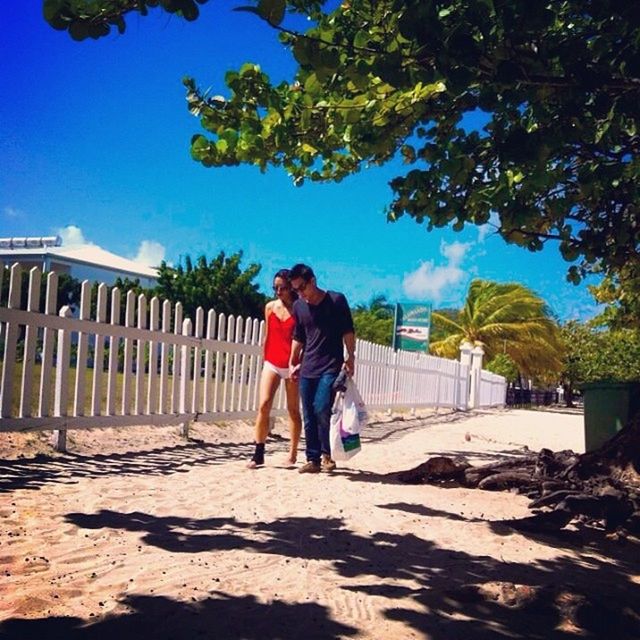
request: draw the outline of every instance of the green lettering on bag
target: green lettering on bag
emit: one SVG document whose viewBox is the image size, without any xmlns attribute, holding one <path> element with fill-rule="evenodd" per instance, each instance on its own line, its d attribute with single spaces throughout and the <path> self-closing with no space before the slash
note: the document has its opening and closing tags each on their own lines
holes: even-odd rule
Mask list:
<svg viewBox="0 0 640 640">
<path fill-rule="evenodd" d="M 345 452 L 351 451 L 355 449 L 359 449 L 361 447 L 360 438 L 359 434 L 350 435 L 341 437 L 342 442 Z"/>
</svg>

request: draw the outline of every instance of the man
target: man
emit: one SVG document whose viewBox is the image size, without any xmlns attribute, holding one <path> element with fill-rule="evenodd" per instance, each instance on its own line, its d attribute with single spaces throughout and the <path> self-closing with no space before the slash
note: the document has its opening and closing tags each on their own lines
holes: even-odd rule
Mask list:
<svg viewBox="0 0 640 640">
<path fill-rule="evenodd" d="M 291 288 L 300 296 L 293 306 L 293 314 L 296 320 L 290 362 L 291 376 L 300 378 L 299 389 L 302 402 L 307 463 L 299 469 L 299 473 L 317 473 L 322 470 L 329 472 L 336 468 L 335 462 L 331 459 L 329 433 L 334 383 L 342 368 L 352 377 L 355 367 L 355 338 L 353 321 L 347 300 L 343 294 L 318 288 L 313 270 L 305 264 L 296 264 L 290 271 Z"/>
</svg>

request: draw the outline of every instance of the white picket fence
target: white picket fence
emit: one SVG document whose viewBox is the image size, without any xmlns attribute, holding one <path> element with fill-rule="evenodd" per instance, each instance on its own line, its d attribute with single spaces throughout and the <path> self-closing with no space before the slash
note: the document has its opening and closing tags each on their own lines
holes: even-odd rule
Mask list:
<svg viewBox="0 0 640 640">
<path fill-rule="evenodd" d="M 485 370 L 480 370 L 479 407 L 488 407 L 501 406 L 505 405 L 507 384 L 505 378 L 501 376 Z"/>
<path fill-rule="evenodd" d="M 261 361 L 264 321 L 196 310 L 195 322 L 183 316 L 182 305 L 127 293 L 124 302 L 124 325 L 120 324 L 122 293 L 103 284 L 98 286 L 94 317 L 90 318 L 91 283 L 84 281 L 77 318 L 67 306 L 56 309 L 58 279 L 56 273 L 46 273 L 45 309 L 40 309 L 42 275 L 38 268 L 30 270 L 26 308 L 20 309 L 22 271 L 17 263 L 9 271 L 9 298 L 0 308 L 0 339 L 4 344 L 0 390 L 0 432 L 54 429 L 58 448 L 64 448 L 66 429 L 149 424 L 175 424 L 255 417 Z M 429 407 L 469 408 L 471 369 L 460 362 L 409 352 L 395 352 L 390 348 L 358 340 L 356 381 L 367 405 L 372 408 Z M 478 406 L 504 405 L 506 390 L 504 378 L 482 371 Z M 284 413 L 285 401 L 282 388 L 275 401 L 275 413 Z M 0 279 L 7 272 L 0 263 Z"/>
</svg>

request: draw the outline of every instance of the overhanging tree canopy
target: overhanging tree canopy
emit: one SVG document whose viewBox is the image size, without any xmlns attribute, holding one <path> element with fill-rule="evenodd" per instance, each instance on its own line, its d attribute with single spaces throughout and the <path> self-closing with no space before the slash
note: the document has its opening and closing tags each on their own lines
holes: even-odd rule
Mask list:
<svg viewBox="0 0 640 640">
<path fill-rule="evenodd" d="M 190 111 L 198 116 L 206 133 L 192 137 L 192 157 L 209 167 L 252 163 L 263 169 L 270 165 L 285 167 L 297 185 L 306 180 L 339 180 L 371 164 L 383 164 L 400 153 L 409 169 L 391 181 L 393 196 L 386 215 L 393 221 L 406 214 L 430 228 L 451 225 L 458 231 L 468 224 L 485 224 L 493 217 L 498 233 L 508 241 L 537 252 L 549 240 L 558 240 L 563 257 L 579 263 L 570 267 L 568 277 L 574 281 L 593 268 L 611 270 L 640 261 L 639 188 L 640 4 L 623 0 L 568 0 L 544 3 L 525 0 L 346 0 L 335 12 L 321 14 L 317 9 L 323 3 L 309 0 L 259 0 L 256 12 L 280 32 L 299 64 L 295 79 L 274 87 L 257 65 L 249 64 L 226 75 L 227 95 L 210 97 L 190 79 L 185 80 Z M 72 29 L 79 20 L 68 7 L 121 8 L 120 17 L 135 6 L 160 6 L 193 19 L 194 0 L 100 0 L 96 2 L 48 0 L 45 13 L 53 26 Z M 281 26 L 286 8 L 309 11 L 318 23 L 304 35 L 287 32 Z M 89 19 L 92 25 L 105 24 L 96 13 Z M 53 7 L 65 6 L 65 18 Z"/>
</svg>

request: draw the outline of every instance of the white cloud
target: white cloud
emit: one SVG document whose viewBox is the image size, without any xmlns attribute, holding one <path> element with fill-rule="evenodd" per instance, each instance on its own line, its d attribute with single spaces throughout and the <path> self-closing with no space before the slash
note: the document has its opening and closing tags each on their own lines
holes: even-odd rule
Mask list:
<svg viewBox="0 0 640 640">
<path fill-rule="evenodd" d="M 3 210 L 3 213 L 5 217 L 10 218 L 18 218 L 23 216 L 23 212 L 11 206 L 5 206 Z"/>
<path fill-rule="evenodd" d="M 403 283 L 403 289 L 405 294 L 413 299 L 429 300 L 437 303 L 446 297 L 450 297 L 451 289 L 456 289 L 466 278 L 467 272 L 460 267 L 471 244 L 455 242 L 448 244 L 442 241 L 440 251 L 447 261 L 446 265 L 435 265 L 434 261 L 428 261 L 421 263 L 417 270 L 405 275 Z"/>
<path fill-rule="evenodd" d="M 440 249 L 441 253 L 446 257 L 450 264 L 457 265 L 461 263 L 464 258 L 467 251 L 471 245 L 468 243 L 455 242 L 448 244 L 442 241 Z"/>
<path fill-rule="evenodd" d="M 158 242 L 151 240 L 143 240 L 139 246 L 137 254 L 133 259 L 134 261 L 148 266 L 155 267 L 159 266 L 162 261 L 165 257 L 165 247 Z"/>
<path fill-rule="evenodd" d="M 165 257 L 166 250 L 164 246 L 158 242 L 151 240 L 143 240 L 138 247 L 137 254 L 129 259 L 146 266 L 157 267 Z M 97 246 L 96 244 L 86 239 L 81 228 L 75 225 L 68 225 L 63 228 L 59 228 L 56 232 L 62 239 L 63 247 L 68 248 L 70 247 L 77 248 L 85 246 Z"/>
<path fill-rule="evenodd" d="M 91 245 L 94 244 L 86 240 L 81 229 L 75 225 L 69 225 L 65 227 L 58 229 L 56 233 L 62 238 L 62 243 L 64 247 L 77 247 L 87 245 Z"/>
</svg>

